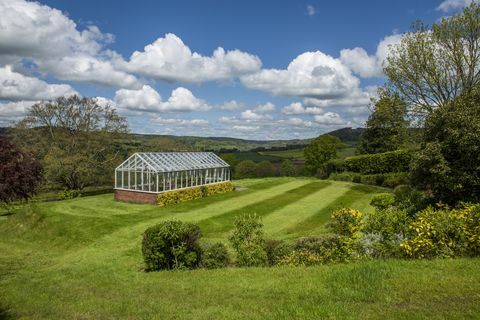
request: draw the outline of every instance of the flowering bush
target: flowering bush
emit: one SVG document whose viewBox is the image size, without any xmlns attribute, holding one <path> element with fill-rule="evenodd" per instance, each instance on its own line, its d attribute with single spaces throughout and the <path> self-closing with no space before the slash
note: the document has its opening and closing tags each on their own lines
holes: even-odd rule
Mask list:
<svg viewBox="0 0 480 320">
<path fill-rule="evenodd" d="M 464 204 L 462 207 L 455 209 L 444 207 L 437 209 L 430 207 L 418 213 L 416 219 L 409 227 L 409 236 L 407 240 L 403 241 L 400 245 L 408 256 L 416 258 L 451 257 L 467 255 L 478 255 L 480 252 L 480 205 Z"/>
<path fill-rule="evenodd" d="M 360 230 L 362 216 L 361 212 L 355 209 L 347 208 L 341 208 L 333 212 L 329 226 L 334 233 L 344 236 L 352 238 L 358 237 L 358 233 Z"/>
<path fill-rule="evenodd" d="M 278 260 L 277 265 L 288 266 L 310 266 L 320 264 L 323 262 L 323 257 L 316 253 L 311 251 L 305 250 L 294 250 L 289 253 Z"/>
<path fill-rule="evenodd" d="M 234 185 L 230 182 L 224 182 L 220 183 L 197 187 L 169 191 L 161 193 L 157 195 L 157 204 L 160 206 L 164 206 L 176 204 L 183 202 L 201 198 L 220 193 L 224 193 L 229 192 L 234 190 Z"/>
</svg>

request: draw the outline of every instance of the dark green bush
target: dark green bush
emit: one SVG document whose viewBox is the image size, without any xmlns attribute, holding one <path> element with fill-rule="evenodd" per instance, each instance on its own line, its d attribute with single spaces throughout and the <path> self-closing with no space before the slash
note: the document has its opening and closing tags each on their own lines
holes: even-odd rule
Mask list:
<svg viewBox="0 0 480 320">
<path fill-rule="evenodd" d="M 251 215 L 246 214 L 236 217 L 234 224 L 234 229 L 229 239 L 229 240 L 237 255 L 237 266 L 265 266 L 267 262 L 267 256 L 265 248 L 265 242 L 263 230 L 263 225 L 259 217 L 258 218 L 255 214 Z"/>
<path fill-rule="evenodd" d="M 377 209 L 382 210 L 380 209 L 385 209 L 393 205 L 395 201 L 394 196 L 390 193 L 382 193 L 373 196 L 371 201 L 370 204 L 371 205 Z"/>
<path fill-rule="evenodd" d="M 344 160 L 345 170 L 364 174 L 374 174 L 396 172 L 408 172 L 413 156 L 412 151 L 408 150 L 398 150 L 382 153 L 361 155 L 348 157 Z"/>
<path fill-rule="evenodd" d="M 404 184 L 408 182 L 408 173 L 399 172 L 397 173 L 372 174 L 368 175 L 363 175 L 359 173 L 351 172 L 343 172 L 339 173 L 332 173 L 329 177 L 329 179 L 337 181 L 345 181 L 380 186 L 392 188 L 396 187 L 398 185 Z"/>
<path fill-rule="evenodd" d="M 81 196 L 81 193 L 77 190 L 73 190 L 65 189 L 58 193 L 59 198 L 62 200 L 72 199 Z"/>
<path fill-rule="evenodd" d="M 164 269 L 192 269 L 199 265 L 201 254 L 201 250 L 198 241 L 201 235 L 199 227 L 195 224 L 174 220 L 166 221 L 145 230 L 142 243 L 142 252 L 145 264 L 145 271 L 156 271 Z"/>
<path fill-rule="evenodd" d="M 209 269 L 222 268 L 227 267 L 229 263 L 229 257 L 228 252 L 226 246 L 222 243 L 215 243 L 213 244 L 203 244 L 202 247 L 201 263 L 201 267 Z"/>
<path fill-rule="evenodd" d="M 292 251 L 292 247 L 285 242 L 280 240 L 266 240 L 265 244 L 265 248 L 267 256 L 268 265 L 271 266 L 278 264 L 278 263 L 281 259 Z"/>
<path fill-rule="evenodd" d="M 412 217 L 415 213 L 420 211 L 426 208 L 428 201 L 424 193 L 408 185 L 398 185 L 394 190 L 395 206 L 399 208 L 407 211 Z"/>
</svg>

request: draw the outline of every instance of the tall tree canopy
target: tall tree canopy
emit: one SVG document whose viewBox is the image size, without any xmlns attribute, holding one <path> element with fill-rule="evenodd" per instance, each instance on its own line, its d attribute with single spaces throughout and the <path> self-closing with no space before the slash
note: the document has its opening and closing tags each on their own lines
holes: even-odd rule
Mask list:
<svg viewBox="0 0 480 320">
<path fill-rule="evenodd" d="M 430 28 L 419 22 L 414 24 L 412 32 L 407 33 L 403 36 L 400 44 L 393 47 L 387 59 L 384 71 L 387 76 L 400 95 L 407 103 L 411 111 L 423 118 L 432 112 L 435 108 L 444 105 L 453 100 L 464 92 L 469 92 L 480 83 L 480 4 L 473 3 L 464 9 L 463 13 L 457 15 L 444 18 L 437 22 Z"/>
<path fill-rule="evenodd" d="M 337 151 L 342 145 L 341 141 L 336 137 L 331 135 L 325 134 L 327 135 L 322 135 L 311 141 L 309 145 L 306 146 L 304 150 L 305 164 L 305 169 L 312 174 L 316 174 L 319 169 L 323 169 L 325 165 L 328 161 L 337 157 Z"/>
<path fill-rule="evenodd" d="M 26 118 L 17 125 L 15 135 L 17 141 L 43 159 L 46 177 L 48 183 L 70 189 L 81 189 L 88 185 L 111 184 L 113 167 L 117 161 L 118 151 L 115 144 L 115 139 L 127 131 L 128 127 L 125 119 L 117 114 L 116 110 L 108 106 L 102 106 L 93 98 L 73 96 L 67 98 L 61 97 L 52 101 L 43 101 L 32 106 Z"/>
<path fill-rule="evenodd" d="M 0 203 L 7 203 L 18 200 L 26 200 L 35 194 L 37 186 L 38 186 L 42 179 L 42 167 L 41 163 L 29 154 L 21 151 L 7 138 L 3 136 L 0 136 Z"/>
<path fill-rule="evenodd" d="M 400 98 L 398 94 L 393 93 L 386 89 L 379 90 L 379 98 L 373 104 L 373 110 L 366 123 L 365 131 L 362 134 L 360 144 L 358 150 L 359 153 L 379 153 L 396 150 L 405 145 L 407 138 L 408 131 L 407 110 L 405 102 Z"/>
</svg>

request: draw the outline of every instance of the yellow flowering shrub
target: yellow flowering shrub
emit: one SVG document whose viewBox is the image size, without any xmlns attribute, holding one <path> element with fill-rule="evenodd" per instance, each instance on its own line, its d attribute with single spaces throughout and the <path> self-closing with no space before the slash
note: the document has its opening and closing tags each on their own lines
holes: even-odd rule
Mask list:
<svg viewBox="0 0 480 320">
<path fill-rule="evenodd" d="M 357 238 L 361 227 L 362 213 L 356 209 L 346 208 L 342 208 L 334 211 L 331 217 L 331 221 L 329 226 L 334 233 L 344 236 L 352 238 Z"/>
<path fill-rule="evenodd" d="M 444 207 L 437 209 L 430 207 L 418 213 L 417 218 L 409 225 L 409 238 L 400 244 L 406 255 L 415 258 L 451 257 L 468 255 L 471 256 L 480 254 L 480 205 L 464 204 L 462 207 L 454 209 Z"/>
<path fill-rule="evenodd" d="M 317 253 L 311 251 L 303 250 L 294 250 L 289 253 L 278 260 L 277 265 L 286 266 L 308 266 L 317 265 L 323 263 L 323 257 Z"/>
<path fill-rule="evenodd" d="M 183 202 L 201 198 L 209 196 L 214 194 L 223 193 L 229 192 L 234 190 L 234 185 L 230 182 L 221 183 L 204 186 L 169 191 L 161 193 L 157 195 L 157 204 L 160 206 L 164 206 L 176 204 Z"/>
</svg>

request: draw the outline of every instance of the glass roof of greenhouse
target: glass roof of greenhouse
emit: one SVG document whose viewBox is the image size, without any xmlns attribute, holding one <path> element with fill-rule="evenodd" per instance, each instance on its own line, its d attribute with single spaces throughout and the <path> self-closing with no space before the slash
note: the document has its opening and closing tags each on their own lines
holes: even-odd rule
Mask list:
<svg viewBox="0 0 480 320">
<path fill-rule="evenodd" d="M 151 152 L 147 153 L 136 153 L 131 156 L 120 165 L 116 170 L 152 170 L 158 172 L 164 172 L 179 171 L 201 169 L 205 169 L 225 167 L 230 167 L 227 163 L 215 154 L 212 152 Z"/>
</svg>

